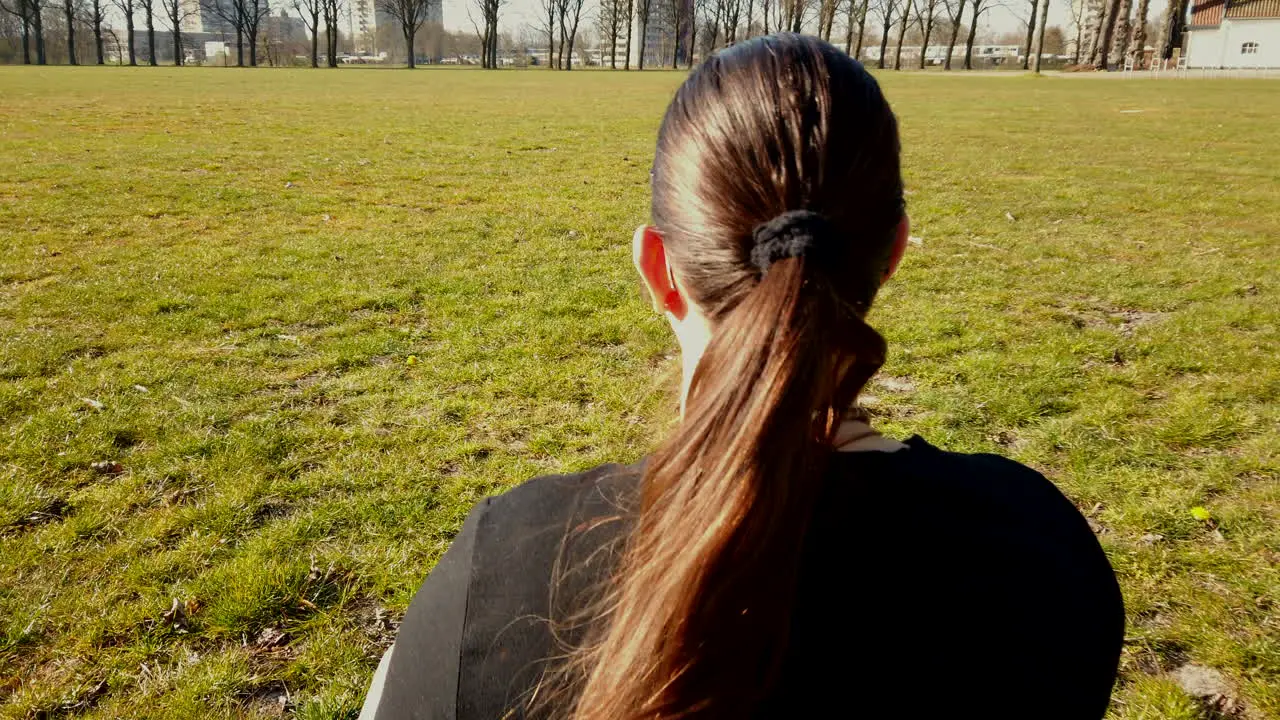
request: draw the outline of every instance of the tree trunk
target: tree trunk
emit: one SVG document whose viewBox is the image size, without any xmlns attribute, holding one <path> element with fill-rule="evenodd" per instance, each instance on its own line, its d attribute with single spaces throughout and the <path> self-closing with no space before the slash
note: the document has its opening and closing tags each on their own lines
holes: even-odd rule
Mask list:
<svg viewBox="0 0 1280 720">
<path fill-rule="evenodd" d="M 960 13 L 956 15 L 952 22 L 952 31 L 949 42 L 946 56 L 944 60 L 944 70 L 949 72 L 952 68 L 952 58 L 954 53 L 954 49 L 958 42 L 959 33 L 961 28 L 961 22 L 963 14 L 963 3 L 960 9 Z"/>
<path fill-rule="evenodd" d="M 692 69 L 697 45 L 697 34 L 698 18 L 695 10 L 690 31 L 690 40 L 686 60 L 686 65 L 687 69 Z"/>
<path fill-rule="evenodd" d="M 1175 47 L 1180 48 L 1186 11 L 1186 0 L 1170 0 L 1162 26 L 1162 36 L 1159 45 L 1160 58 L 1165 59 L 1171 58 Z"/>
<path fill-rule="evenodd" d="M 1122 0 L 1111 0 L 1107 15 L 1107 19 L 1104 27 L 1099 49 L 1099 56 L 1095 68 L 1104 71 L 1108 69 L 1113 35 L 1118 14 L 1119 5 Z"/>
<path fill-rule="evenodd" d="M 68 63 L 73 66 L 78 64 L 75 51 L 75 39 L 74 20 L 72 0 L 64 0 L 64 11 L 66 22 Z"/>
<path fill-rule="evenodd" d="M 146 10 L 146 18 L 149 58 L 149 66 L 157 66 L 158 62 L 156 56 L 156 51 L 153 9 L 149 7 L 144 9 Z"/>
<path fill-rule="evenodd" d="M 678 69 L 678 65 L 680 53 L 681 28 L 679 6 L 679 2 L 677 0 L 673 15 L 673 34 L 674 38 L 673 47 L 673 62 L 672 69 Z"/>
<path fill-rule="evenodd" d="M 415 37 L 416 33 L 414 28 L 410 22 L 403 25 L 403 33 L 405 38 L 407 51 L 407 69 L 416 69 L 415 46 Z"/>
<path fill-rule="evenodd" d="M 43 27 L 42 9 L 36 6 L 32 15 L 33 21 L 32 23 L 35 36 L 36 46 L 37 64 L 42 66 L 47 64 L 47 55 Z"/>
<path fill-rule="evenodd" d="M 181 36 L 180 23 L 175 15 L 173 24 L 174 26 L 173 30 L 174 58 L 174 66 L 183 66 L 184 59 Z M 168 0 L 171 2 L 178 3 L 178 0 Z"/>
<path fill-rule="evenodd" d="M 857 59 L 853 54 L 853 34 L 855 11 L 855 0 L 848 0 L 846 15 L 846 27 L 845 50 L 846 54 Z"/>
<path fill-rule="evenodd" d="M 862 0 L 859 7 L 858 22 L 858 32 L 856 37 L 855 58 L 860 58 L 862 52 L 865 35 L 865 28 L 868 8 L 870 0 Z"/>
<path fill-rule="evenodd" d="M 93 17 L 94 23 L 93 30 L 95 39 L 96 61 L 96 65 L 105 65 L 104 48 L 102 34 L 102 23 L 103 17 L 101 5 L 101 0 L 93 0 Z"/>
<path fill-rule="evenodd" d="M 1133 51 L 1137 53 L 1135 64 L 1136 69 L 1144 69 L 1145 61 L 1146 28 L 1149 10 L 1149 0 L 1139 0 L 1135 22 L 1133 38 Z"/>
<path fill-rule="evenodd" d="M 931 5 L 927 10 L 930 14 L 925 19 L 921 50 L 919 60 L 919 69 L 924 70 L 926 67 L 926 55 L 930 40 L 934 23 L 936 8 Z"/>
<path fill-rule="evenodd" d="M 980 4 L 982 0 L 972 0 L 972 18 L 966 43 L 966 47 L 963 65 L 963 69 L 968 70 L 972 70 L 972 53 L 973 47 L 976 37 L 977 26 L 980 15 Z"/>
<path fill-rule="evenodd" d="M 29 9 L 24 9 L 21 19 L 22 31 L 22 65 L 31 65 L 30 40 L 30 30 Z"/>
<path fill-rule="evenodd" d="M 312 20 L 311 55 L 311 68 L 318 68 L 318 9 L 311 14 Z"/>
<path fill-rule="evenodd" d="M 645 44 L 647 32 L 648 18 L 647 14 L 641 18 L 640 34 L 638 52 L 638 70 L 644 70 L 645 48 Z M 640 0 L 646 3 L 652 0 Z"/>
<path fill-rule="evenodd" d="M 576 17 L 570 31 L 568 42 L 568 53 L 565 60 L 566 62 L 566 70 L 572 70 L 573 54 L 574 47 L 576 43 L 576 36 L 579 22 Z"/>
<path fill-rule="evenodd" d="M 886 64 L 887 45 L 889 36 L 889 32 L 892 26 L 892 0 L 885 0 L 886 4 L 885 13 L 883 20 L 882 33 L 878 63 L 878 69 L 886 69 Z"/>
<path fill-rule="evenodd" d="M 634 4 L 633 0 L 628 0 L 627 5 L 626 42 L 626 55 L 624 59 L 624 70 L 630 71 L 630 55 L 631 51 L 634 8 Z"/>
<path fill-rule="evenodd" d="M 1096 12 L 1091 12 L 1091 19 L 1090 46 L 1088 60 L 1088 64 L 1092 65 L 1096 64 L 1100 52 L 1102 36 L 1108 10 L 1108 0 L 1091 0 L 1091 4 L 1096 2 Z"/>
<path fill-rule="evenodd" d="M 1113 51 L 1119 64 L 1123 67 L 1128 53 L 1131 29 L 1130 20 L 1132 5 L 1131 0 L 1121 0 L 1117 15 L 1117 23 Z"/>
<path fill-rule="evenodd" d="M 1071 64 L 1074 65 L 1078 65 L 1080 60 L 1081 50 L 1081 45 L 1083 41 L 1083 23 L 1077 23 L 1077 30 Z"/>
<path fill-rule="evenodd" d="M 256 28 L 250 26 L 247 30 L 249 45 L 249 61 L 250 67 L 257 67 L 257 35 Z"/>
<path fill-rule="evenodd" d="M 1031 11 L 1028 20 L 1027 27 L 1027 31 L 1023 48 L 1022 70 L 1027 70 L 1029 66 L 1032 47 L 1036 25 L 1036 16 L 1040 0 L 1031 0 Z"/>
<path fill-rule="evenodd" d="M 770 0 L 762 0 L 763 22 L 763 31 L 765 35 L 769 35 L 769 20 Z"/>
<path fill-rule="evenodd" d="M 237 54 L 236 67 L 244 67 L 244 54 L 243 31 L 243 25 L 238 21 L 235 25 L 236 41 L 236 50 Z"/>
<path fill-rule="evenodd" d="M 908 25 L 910 7 L 906 0 L 903 0 L 904 4 L 904 12 L 901 18 L 899 28 L 895 53 L 894 68 L 895 71 L 900 70 L 901 64 L 902 45 Z"/>
<path fill-rule="evenodd" d="M 1033 67 L 1035 73 L 1039 74 L 1041 70 L 1041 57 L 1044 52 L 1044 40 L 1047 22 L 1048 7 L 1050 0 L 1039 0 L 1041 5 L 1040 12 L 1038 35 L 1035 45 L 1036 51 Z"/>
<path fill-rule="evenodd" d="M 126 13 L 126 30 L 128 37 L 128 64 L 131 66 L 136 66 L 136 51 L 134 35 L 134 21 L 132 13 Z"/>
</svg>

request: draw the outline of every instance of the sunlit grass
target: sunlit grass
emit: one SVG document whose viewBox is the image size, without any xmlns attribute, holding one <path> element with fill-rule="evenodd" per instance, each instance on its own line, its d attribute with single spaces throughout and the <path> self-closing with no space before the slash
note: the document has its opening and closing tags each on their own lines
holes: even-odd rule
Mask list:
<svg viewBox="0 0 1280 720">
<path fill-rule="evenodd" d="M 645 219 L 653 135 L 678 73 L 235 71 L 190 69 L 0 68 L 0 617 L 0 714 L 66 713 L 90 717 L 273 717 L 280 705 L 304 718 L 350 718 L 399 614 L 476 499 L 535 475 L 639 458 L 670 419 L 671 339 L 641 300 L 627 260 L 630 230 Z M 1207 712 L 1166 674 L 1186 662 L 1221 670 L 1235 699 L 1261 718 L 1280 715 L 1277 447 L 1280 443 L 1280 125 L 1280 87 L 1264 81 L 1170 82 L 886 75 L 883 80 L 902 122 L 915 244 L 872 318 L 890 340 L 893 356 L 867 402 L 890 433 L 919 433 L 950 449 L 1007 453 L 1048 473 L 1092 519 L 1123 581 L 1131 624 L 1114 718 L 1196 718 Z"/>
</svg>

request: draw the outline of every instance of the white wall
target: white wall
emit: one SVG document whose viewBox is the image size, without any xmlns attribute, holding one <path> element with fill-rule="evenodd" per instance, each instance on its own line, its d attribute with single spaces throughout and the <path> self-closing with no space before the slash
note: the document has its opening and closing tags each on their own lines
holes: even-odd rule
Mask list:
<svg viewBox="0 0 1280 720">
<path fill-rule="evenodd" d="M 1202 68 L 1280 67 L 1280 19 L 1226 19 L 1218 28 L 1188 31 L 1187 67 Z M 1257 42 L 1259 46 L 1257 54 L 1241 54 L 1242 45 L 1248 42 Z"/>
</svg>

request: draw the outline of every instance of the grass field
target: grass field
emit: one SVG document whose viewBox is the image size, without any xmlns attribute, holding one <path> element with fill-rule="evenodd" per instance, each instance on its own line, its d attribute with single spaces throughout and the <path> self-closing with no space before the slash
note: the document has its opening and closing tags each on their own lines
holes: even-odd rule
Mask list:
<svg viewBox="0 0 1280 720">
<path fill-rule="evenodd" d="M 653 134 L 679 74 L 0 68 L 0 718 L 354 717 L 370 675 L 412 594 L 476 500 L 538 474 L 639 458 L 672 419 L 673 342 L 641 300 L 629 263 L 629 231 L 645 219 Z M 1113 719 L 1280 718 L 1280 84 L 1266 81 L 1098 81 L 1085 78 L 947 77 L 932 74 L 882 77 L 902 123 L 910 209 L 919 238 L 871 319 L 889 338 L 893 356 L 867 401 L 890 434 L 920 433 L 948 449 L 1006 453 L 1049 474 L 1091 519 L 1123 581 L 1130 624 Z M 934 668 L 921 648 L 921 688 Z M 1199 672 L 1204 699 L 1184 689 Z M 908 515 L 910 507 L 861 510 Z"/>
</svg>

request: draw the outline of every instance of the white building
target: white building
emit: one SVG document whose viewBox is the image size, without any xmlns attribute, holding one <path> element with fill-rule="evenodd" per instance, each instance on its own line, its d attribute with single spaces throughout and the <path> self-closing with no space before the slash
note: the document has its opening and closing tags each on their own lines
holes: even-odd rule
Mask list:
<svg viewBox="0 0 1280 720">
<path fill-rule="evenodd" d="M 1194 0 L 1184 44 L 1187 66 L 1191 68 L 1280 68 L 1280 0 Z"/>
</svg>

